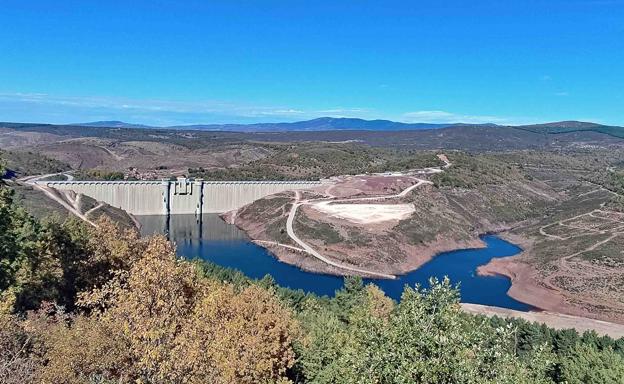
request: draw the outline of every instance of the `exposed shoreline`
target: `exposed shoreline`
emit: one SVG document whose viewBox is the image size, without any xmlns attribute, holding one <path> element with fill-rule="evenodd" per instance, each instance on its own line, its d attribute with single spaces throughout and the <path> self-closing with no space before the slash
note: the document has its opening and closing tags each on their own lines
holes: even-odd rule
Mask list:
<svg viewBox="0 0 624 384">
<path fill-rule="evenodd" d="M 598 333 L 618 337 L 624 337 L 624 324 L 617 320 L 587 311 L 567 303 L 561 292 L 543 287 L 532 277 L 536 271 L 520 259 L 523 255 L 531 251 L 533 242 L 529 239 L 510 233 L 508 227 L 484 231 L 478 238 L 460 242 L 454 242 L 451 248 L 448 241 L 444 241 L 444 246 L 430 246 L 411 256 L 409 260 L 391 270 L 398 275 L 404 275 L 417 269 L 441 253 L 461 249 L 481 249 L 487 245 L 480 238 L 486 235 L 495 235 L 521 248 L 521 252 L 513 256 L 493 259 L 488 263 L 477 268 L 477 273 L 482 276 L 505 276 L 512 283 L 506 294 L 516 300 L 532 306 L 536 310 L 518 311 L 506 308 L 465 303 L 461 305 L 467 312 L 489 316 L 496 315 L 503 317 L 516 317 L 531 321 L 541 322 L 558 329 L 573 328 L 580 332 L 587 330 L 594 330 Z M 297 267 L 308 272 L 341 276 L 345 276 L 344 271 L 326 264 L 301 252 L 271 244 L 259 244 L 280 261 Z M 221 217 L 231 225 L 232 218 L 230 213 Z M 251 237 L 248 231 L 236 225 Z"/>
<path fill-rule="evenodd" d="M 522 248 L 522 253 L 508 257 L 493 259 L 487 264 L 479 267 L 477 273 L 483 276 L 503 276 L 511 279 L 511 286 L 507 293 L 510 297 L 547 312 L 608 322 L 615 324 L 624 324 L 624 320 L 618 317 L 613 317 L 603 313 L 598 313 L 587 310 L 582 307 L 568 303 L 563 292 L 542 285 L 536 278 L 538 271 L 522 260 L 524 255 L 530 253 L 533 245 L 532 241 L 523 237 L 506 232 L 501 232 L 498 236 Z"/>
<path fill-rule="evenodd" d="M 538 271 L 525 262 L 526 255 L 532 252 L 533 240 L 508 232 L 512 227 L 489 225 L 485 224 L 478 237 L 462 241 L 451 241 L 447 239 L 438 239 L 422 247 L 412 247 L 404 252 L 409 256 L 399 263 L 392 265 L 368 265 L 369 270 L 401 276 L 417 269 L 434 258 L 440 253 L 462 249 L 477 249 L 486 247 L 480 236 L 491 234 L 495 235 L 521 248 L 520 254 L 512 256 L 492 259 L 487 264 L 477 267 L 477 274 L 483 276 L 502 276 L 509 279 L 511 285 L 506 293 L 509 297 L 533 307 L 537 311 L 542 311 L 624 324 L 623 319 L 604 313 L 597 312 L 569 302 L 566 297 L 565 293 L 539 283 Z M 290 264 L 309 272 L 327 274 L 339 276 L 345 276 L 344 271 L 321 262 L 302 252 L 298 252 L 275 245 L 262 244 L 270 253 L 280 261 Z M 246 225 L 239 226 L 232 218 L 231 213 L 222 217 L 230 224 L 234 221 L 236 226 L 247 233 L 250 238 L 256 240 L 268 240 L 258 233 L 253 233 L 247 230 Z M 377 276 L 359 275 L 363 277 L 372 278 Z"/>
<path fill-rule="evenodd" d="M 537 312 L 533 311 L 526 312 L 497 307 L 466 303 L 461 303 L 461 306 L 464 311 L 473 314 L 489 316 L 496 316 L 506 318 L 520 318 L 530 322 L 534 322 L 543 323 L 550 327 L 557 329 L 576 329 L 579 333 L 587 331 L 594 331 L 599 335 L 607 335 L 613 338 L 617 338 L 624 337 L 624 325 L 615 323 L 582 317 L 546 311 Z"/>
</svg>

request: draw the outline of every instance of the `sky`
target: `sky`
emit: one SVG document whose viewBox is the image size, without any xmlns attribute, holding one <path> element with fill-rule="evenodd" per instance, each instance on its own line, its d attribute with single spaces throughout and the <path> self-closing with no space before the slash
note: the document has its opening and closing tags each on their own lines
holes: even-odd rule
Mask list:
<svg viewBox="0 0 624 384">
<path fill-rule="evenodd" d="M 624 0 L 478 1 L 391 1 L 288 0 L 280 1 L 134 0 L 130 1 L 0 0 L 0 121 L 64 123 L 116 120 L 162 126 L 192 124 L 294 121 L 325 116 L 440 123 L 450 122 L 520 124 L 577 119 L 624 126 Z"/>
</svg>

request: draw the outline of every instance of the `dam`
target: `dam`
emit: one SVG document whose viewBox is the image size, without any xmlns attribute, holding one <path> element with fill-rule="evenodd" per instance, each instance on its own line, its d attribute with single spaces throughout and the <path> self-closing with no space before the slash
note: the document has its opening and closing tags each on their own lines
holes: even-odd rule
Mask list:
<svg viewBox="0 0 624 384">
<path fill-rule="evenodd" d="M 269 195 L 290 190 L 303 189 L 321 185 L 323 181 L 207 181 L 200 179 L 189 179 L 180 176 L 177 180 L 145 181 L 40 181 L 36 184 L 42 184 L 60 191 L 72 191 L 78 194 L 82 194 L 115 207 L 120 208 L 133 215 L 164 215 L 221 213 L 240 208 L 254 201 Z"/>
</svg>

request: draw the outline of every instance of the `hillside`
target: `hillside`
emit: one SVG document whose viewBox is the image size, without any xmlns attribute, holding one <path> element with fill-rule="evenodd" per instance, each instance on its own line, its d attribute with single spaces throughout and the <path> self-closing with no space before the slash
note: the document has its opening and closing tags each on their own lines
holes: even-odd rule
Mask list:
<svg viewBox="0 0 624 384">
<path fill-rule="evenodd" d="M 152 128 L 151 126 L 140 124 L 136 124 L 128 123 L 121 121 L 94 121 L 96 122 L 78 123 L 72 124 L 70 125 L 89 127 L 99 127 L 120 128 Z"/>
<path fill-rule="evenodd" d="M 97 170 L 107 172 L 123 172 L 127 178 L 155 179 L 186 174 L 213 179 L 320 178 L 346 173 L 377 172 L 402 166 L 391 162 L 417 150 L 459 150 L 473 152 L 500 152 L 522 150 L 563 151 L 572 152 L 588 148 L 617 150 L 624 145 L 624 140 L 618 136 L 621 128 L 573 122 L 562 122 L 540 126 L 508 127 L 489 125 L 457 125 L 432 129 L 383 131 L 357 130 L 259 132 L 236 132 L 141 128 L 115 128 L 94 126 L 86 128 L 81 126 L 10 123 L 0 123 L 0 149 L 36 153 L 69 165 L 73 169 Z"/>
<path fill-rule="evenodd" d="M 531 180 L 518 168 L 500 164 L 495 159 L 483 156 L 475 157 L 459 153 L 450 153 L 449 158 L 454 165 L 441 173 L 428 175 L 415 174 L 342 176 L 333 179 L 333 183 L 320 189 L 315 189 L 302 197 L 303 201 L 322 201 L 303 205 L 294 220 L 294 230 L 301 239 L 333 260 L 367 270 L 388 274 L 403 274 L 418 267 L 439 252 L 480 246 L 479 235 L 512 227 L 518 223 L 541 215 L 545 207 L 559 199 L 558 194 L 542 182 Z M 260 200 L 236 212 L 234 223 L 245 230 L 255 239 L 297 246 L 285 233 L 285 222 L 294 200 L 292 194 L 281 194 Z M 302 254 L 292 255 L 287 250 L 270 247 L 283 260 L 316 271 L 343 274 L 344 272 L 328 266 Z M 400 196 L 401 191 L 405 191 L 422 179 L 428 182 Z M 365 212 L 370 208 L 379 212 L 379 221 Z M 323 198 L 328 201 L 337 199 L 346 203 L 324 204 Z M 384 195 L 397 197 L 381 201 L 375 197 Z"/>
<path fill-rule="evenodd" d="M 364 287 L 351 278 L 333 299 L 277 287 L 269 276 L 257 282 L 215 265 L 177 260 L 173 247 L 162 238 L 140 239 L 135 232 L 116 229 L 101 218 L 106 215 L 132 226 L 131 216 L 81 195 L 64 194 L 57 203 L 48 203 L 39 190 L 11 184 L 16 193 L 14 197 L 0 184 L 0 207 L 7 236 L 0 236 L 16 262 L 1 264 L 5 312 L 0 311 L 0 353 L 0 363 L 18 356 L 19 368 L 2 371 L 23 381 L 59 382 L 68 377 L 114 380 L 132 378 L 187 377 L 204 381 L 229 375 L 230 360 L 245 365 L 237 368 L 267 378 L 288 378 L 301 383 L 329 377 L 338 382 L 347 372 L 354 381 L 367 382 L 362 365 L 378 364 L 370 352 L 387 359 L 373 372 L 379 380 L 404 374 L 392 351 L 414 350 L 417 356 L 431 351 L 429 345 L 443 339 L 436 352 L 467 368 L 447 370 L 443 378 L 456 383 L 458 372 L 481 379 L 481 370 L 493 361 L 489 351 L 496 348 L 504 359 L 493 364 L 506 372 L 486 375 L 492 383 L 511 377 L 511 382 L 566 382 L 567 378 L 596 372 L 596 364 L 619 380 L 624 342 L 588 332 L 580 336 L 573 330 L 556 331 L 543 325 L 464 314 L 458 302 L 459 292 L 445 283 L 433 282 L 430 288 L 406 288 L 401 303 L 395 303 L 375 286 Z M 262 140 L 274 134 L 193 134 L 186 132 L 94 128 L 100 136 L 72 137 L 75 127 L 51 127 L 46 134 L 63 139 L 35 144 L 29 152 L 11 151 L 12 161 L 22 162 L 23 172 L 44 172 L 64 165 L 41 155 L 45 152 L 76 167 L 95 166 L 76 173 L 87 176 L 108 174 L 102 169 L 139 164 L 150 170 L 168 158 L 182 165 L 212 164 L 193 172 L 208 178 L 316 178 L 332 176 L 325 184 L 313 190 L 269 196 L 228 215 L 229 219 L 284 261 L 312 271 L 345 275 L 344 267 L 381 274 L 402 274 L 423 264 L 438 252 L 482 245 L 478 235 L 493 231 L 523 247 L 522 255 L 493 261 L 478 273 L 510 276 L 513 297 L 555 313 L 555 324 L 571 324 L 563 313 L 624 324 L 622 241 L 623 228 L 624 156 L 619 138 L 588 130 L 551 134 L 512 128 L 463 126 L 436 130 L 436 136 L 415 136 L 429 131 L 355 132 L 378 143 L 302 141 Z M 38 221 L 24 214 L 18 203 L 40 218 L 67 203 L 100 228 L 82 227 L 75 222 Z M 448 139 L 448 144 L 481 149 L 475 152 L 423 150 Z M 423 374 L 449 365 L 428 358 L 412 368 Z M 233 349 L 255 352 L 248 360 L 233 356 L 223 363 L 205 352 L 229 356 Z M 340 266 L 324 263 L 292 239 L 291 233 Z M 335 132 L 288 132 L 288 137 L 343 134 Z M 158 346 L 146 348 L 155 335 L 161 335 Z M 154 355 L 163 346 L 176 354 Z M 151 370 L 145 370 L 144 361 L 158 361 Z M 387 145 L 405 139 L 404 146 L 397 149 Z M 165 335 L 160 331 L 174 322 L 175 329 Z M 281 351 L 283 359 L 275 363 L 275 350 Z M 260 358 L 274 363 L 258 366 Z M 538 137 L 542 139 L 528 147 L 529 140 Z"/>
<path fill-rule="evenodd" d="M 455 149 L 476 151 L 550 148 L 554 149 L 583 145 L 592 145 L 605 146 L 622 143 L 622 127 L 612 127 L 587 123 L 567 122 L 527 126 L 466 125 L 439 125 L 434 129 L 425 129 L 421 126 L 398 130 L 384 130 L 383 126 L 393 126 L 398 124 L 402 127 L 409 127 L 400 123 L 381 121 L 364 121 L 364 125 L 353 123 L 353 128 L 342 129 L 338 126 L 351 126 L 351 119 L 338 121 L 332 120 L 332 129 L 321 119 L 321 123 L 304 126 L 305 130 L 280 130 L 265 131 L 261 129 L 248 132 L 206 131 L 185 129 L 155 128 L 116 128 L 93 126 L 86 129 L 82 126 L 14 123 L 0 123 L 0 148 L 46 144 L 79 138 L 95 138 L 111 140 L 115 142 L 138 141 L 163 142 L 182 146 L 191 150 L 219 144 L 271 142 L 295 142 L 306 141 L 329 142 L 353 142 L 382 147 L 430 149 Z M 299 124 L 297 123 L 279 123 L 270 126 L 276 127 L 282 124 Z"/>
<path fill-rule="evenodd" d="M 557 134 L 577 132 L 596 132 L 620 138 L 624 138 L 624 127 L 614 126 L 609 126 L 588 122 L 568 121 L 542 124 L 522 126 L 517 127 L 518 129 L 522 129 L 538 133 Z"/>
<path fill-rule="evenodd" d="M 367 120 L 355 118 L 342 118 L 322 117 L 317 119 L 293 122 L 271 123 L 235 124 L 203 124 L 181 125 L 161 127 L 157 127 L 139 124 L 128 123 L 121 121 L 98 121 L 94 122 L 69 124 L 75 126 L 119 128 L 142 128 L 165 129 L 188 130 L 227 131 L 250 132 L 271 132 L 294 131 L 314 131 L 337 130 L 371 130 L 386 131 L 407 130 L 432 129 L 450 126 L 451 124 L 419 123 L 405 123 L 386 120 Z"/>
<path fill-rule="evenodd" d="M 539 151 L 525 151 L 472 155 L 459 152 L 446 153 L 453 165 L 440 172 L 427 175 L 416 173 L 347 176 L 332 178 L 332 183 L 300 195 L 284 194 L 263 198 L 227 217 L 283 261 L 314 271 L 342 274 L 346 271 L 326 264 L 303 252 L 293 252 L 291 247 L 299 247 L 287 232 L 287 219 L 296 201 L 302 202 L 293 221 L 293 230 L 299 238 L 323 255 L 343 265 L 376 273 L 401 274 L 418 267 L 440 251 L 481 246 L 478 235 L 494 231 L 525 249 L 519 256 L 496 260 L 479 270 L 484 274 L 506 275 L 512 280 L 511 297 L 549 311 L 624 323 L 624 286 L 620 281 L 624 271 L 621 250 L 624 221 L 624 177 L 619 169 L 624 159 L 623 151 L 586 149 L 563 154 Z M 396 196 L 387 200 L 378 198 L 384 196 Z"/>
<path fill-rule="evenodd" d="M 332 299 L 276 286 L 269 277 L 253 281 L 234 271 L 205 262 L 193 262 L 178 259 L 174 246 L 163 237 L 140 238 L 135 231 L 122 230 L 103 220 L 97 227 L 84 227 L 77 222 L 55 223 L 26 216 L 0 185 L 0 209 L 5 236 L 0 236 L 0 248 L 8 251 L 5 257 L 10 263 L 0 263 L 0 383 L 29 383 L 178 382 L 255 384 L 260 383 L 353 383 L 365 382 L 474 383 L 538 383 L 547 384 L 581 382 L 590 375 L 599 375 L 601 382 L 616 383 L 624 372 L 624 341 L 588 331 L 581 335 L 573 330 L 558 330 L 524 321 L 466 314 L 459 303 L 459 290 L 447 281 L 431 281 L 427 287 L 405 287 L 400 304 L 389 298 L 375 285 L 364 285 L 361 279 L 349 278 Z"/>
</svg>

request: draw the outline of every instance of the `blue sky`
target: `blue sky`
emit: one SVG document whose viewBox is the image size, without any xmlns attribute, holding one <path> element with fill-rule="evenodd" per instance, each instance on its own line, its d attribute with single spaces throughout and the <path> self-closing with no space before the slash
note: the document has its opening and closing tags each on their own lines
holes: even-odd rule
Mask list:
<svg viewBox="0 0 624 384">
<path fill-rule="evenodd" d="M 488 122 L 515 124 L 574 119 L 624 125 L 624 0 L 519 1 L 295 1 L 155 1 L 73 1 L 1 0 L 0 8 L 0 121 L 19 121 L 65 123 L 101 120 L 119 120 L 157 125 L 238 122 L 291 121 L 324 116 L 383 118 L 409 122 Z"/>
</svg>

